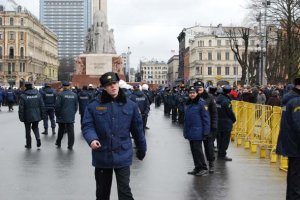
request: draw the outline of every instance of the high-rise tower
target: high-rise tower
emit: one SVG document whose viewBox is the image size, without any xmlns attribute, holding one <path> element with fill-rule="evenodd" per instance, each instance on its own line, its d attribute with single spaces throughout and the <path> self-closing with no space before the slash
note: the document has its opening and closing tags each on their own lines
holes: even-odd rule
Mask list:
<svg viewBox="0 0 300 200">
<path fill-rule="evenodd" d="M 105 14 L 107 17 L 107 0 L 93 0 L 93 5 L 92 14 L 93 16 L 95 12 L 98 11 L 102 10 Z"/>
</svg>

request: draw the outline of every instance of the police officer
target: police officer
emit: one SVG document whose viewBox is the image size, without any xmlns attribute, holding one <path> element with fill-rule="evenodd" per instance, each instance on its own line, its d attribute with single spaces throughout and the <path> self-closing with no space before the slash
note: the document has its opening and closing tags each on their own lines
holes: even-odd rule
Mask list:
<svg viewBox="0 0 300 200">
<path fill-rule="evenodd" d="M 89 102 L 93 99 L 93 95 L 88 92 L 88 89 L 86 85 L 84 86 L 83 86 L 81 91 L 78 94 L 79 110 L 81 126 L 82 129 L 82 123 L 85 110 Z"/>
<path fill-rule="evenodd" d="M 165 114 L 169 116 L 171 111 L 171 97 L 170 88 L 168 87 L 166 87 L 163 94 L 164 111 L 164 115 Z"/>
<path fill-rule="evenodd" d="M 176 122 L 177 121 L 178 111 L 178 90 L 176 86 L 174 86 L 172 91 L 170 95 L 171 108 L 172 112 L 172 122 Z"/>
<path fill-rule="evenodd" d="M 216 103 L 218 115 L 218 134 L 217 138 L 218 142 L 217 141 L 218 147 L 218 159 L 220 159 L 226 161 L 232 161 L 232 158 L 228 157 L 227 156 L 227 152 L 226 152 L 228 148 L 230 140 L 230 136 L 233 124 L 236 120 L 235 115 L 232 109 L 231 102 L 230 94 L 231 90 L 231 86 L 229 85 L 225 85 L 222 90 L 223 91 L 217 98 Z"/>
<path fill-rule="evenodd" d="M 38 91 L 32 88 L 32 83 L 28 82 L 25 82 L 25 88 L 26 88 L 23 94 L 21 94 L 19 104 L 19 111 L 18 111 L 20 122 L 24 122 L 25 126 L 26 138 L 26 143 L 25 148 L 30 149 L 31 147 L 31 129 L 32 129 L 36 139 L 37 143 L 37 147 L 41 147 L 41 143 L 38 125 L 39 121 L 40 121 L 45 118 L 44 104 L 41 96 Z"/>
<path fill-rule="evenodd" d="M 210 132 L 210 119 L 208 111 L 205 108 L 205 101 L 198 95 L 196 87 L 192 86 L 189 89 L 189 98 L 186 103 L 185 117 L 184 122 L 184 131 L 183 129 L 185 139 L 189 140 L 195 168 L 191 171 L 187 174 L 201 176 L 207 174 L 207 168 L 202 148 L 202 141 L 206 139 Z"/>
<path fill-rule="evenodd" d="M 132 200 L 133 198 L 129 184 L 130 178 L 130 166 L 132 163 L 132 157 L 133 151 L 130 133 L 135 141 L 137 149 L 136 155 L 139 160 L 143 160 L 146 152 L 146 141 L 144 135 L 142 118 L 137 104 L 128 99 L 118 85 L 119 79 L 118 74 L 111 72 L 107 72 L 100 77 L 100 82 L 104 89 L 100 98 L 101 99 L 96 99 L 89 104 L 86 110 L 83 121 L 83 135 L 89 145 L 92 149 L 92 163 L 95 168 L 96 192 L 96 196 L 98 200 L 106 200 L 110 199 L 110 195 L 112 180 L 112 175 L 114 170 L 116 176 L 118 192 L 118 196 L 120 200 Z"/>
<path fill-rule="evenodd" d="M 210 133 L 206 140 L 203 141 L 204 145 L 205 153 L 207 159 L 209 163 L 209 172 L 212 173 L 214 172 L 214 162 L 215 158 L 214 153 L 214 140 L 215 136 L 217 133 L 217 122 L 218 124 L 217 117 L 217 113 L 216 102 L 213 96 L 207 92 L 204 88 L 204 83 L 201 81 L 196 81 L 194 84 L 195 87 L 197 87 L 198 93 L 200 97 L 201 98 L 205 100 L 206 104 L 205 106 L 208 110 L 210 117 L 210 122 L 211 126 L 210 129 Z"/>
<path fill-rule="evenodd" d="M 181 84 L 180 87 L 180 89 L 178 93 L 177 99 L 178 115 L 178 122 L 179 124 L 183 124 L 184 120 L 184 112 L 185 104 L 188 98 L 188 95 L 185 89 L 185 88 L 184 84 Z"/>
<path fill-rule="evenodd" d="M 63 90 L 61 93 L 57 94 L 57 97 L 55 107 L 55 112 L 58 125 L 58 136 L 55 144 L 56 144 L 59 149 L 61 146 L 61 141 L 63 137 L 64 132 L 66 131 L 68 135 L 68 149 L 71 150 L 73 149 L 74 141 L 74 129 L 75 115 L 77 111 L 78 107 L 78 98 L 76 94 L 70 90 L 70 86 L 69 82 L 65 81 L 62 82 Z"/>
<path fill-rule="evenodd" d="M 282 104 L 283 105 L 282 110 L 280 129 L 277 145 L 276 152 L 277 154 L 282 155 L 288 157 L 287 187 L 286 198 L 288 200 L 300 199 L 300 138 L 299 140 L 300 127 L 300 76 L 294 80 L 294 88 L 283 97 Z"/>
<path fill-rule="evenodd" d="M 0 85 L 0 110 L 1 112 L 1 108 L 5 95 L 5 93 L 2 87 Z"/>
<path fill-rule="evenodd" d="M 138 84 L 137 84 L 133 86 L 133 91 L 131 95 L 130 94 L 130 99 L 137 104 L 141 113 L 143 122 L 143 127 L 145 131 L 147 119 L 150 109 L 150 105 L 149 101 L 147 97 L 140 89 Z"/>
<path fill-rule="evenodd" d="M 46 84 L 45 82 L 44 87 L 40 92 L 42 96 L 45 106 L 46 117 L 43 121 L 44 125 L 44 132 L 41 133 L 47 135 L 48 133 L 48 118 L 49 118 L 51 123 L 52 133 L 53 135 L 56 134 L 55 131 L 55 126 L 56 128 L 55 121 L 55 116 L 54 111 L 56 99 L 56 93 L 54 89 L 53 90 L 47 82 Z"/>
<path fill-rule="evenodd" d="M 14 102 L 16 98 L 15 94 L 12 88 L 10 87 L 9 87 L 6 93 L 6 102 L 8 106 L 9 110 L 9 112 L 13 111 L 14 110 L 13 107 Z"/>
</svg>

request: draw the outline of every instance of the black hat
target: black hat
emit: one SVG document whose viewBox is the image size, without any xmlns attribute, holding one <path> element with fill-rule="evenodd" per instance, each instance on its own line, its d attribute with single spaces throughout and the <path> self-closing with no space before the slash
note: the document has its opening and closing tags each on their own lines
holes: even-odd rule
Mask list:
<svg viewBox="0 0 300 200">
<path fill-rule="evenodd" d="M 136 90 L 140 89 L 140 86 L 138 84 L 134 84 L 136 85 L 133 85 L 133 89 Z"/>
<path fill-rule="evenodd" d="M 99 79 L 102 86 L 106 86 L 107 84 L 114 83 L 118 82 L 120 80 L 117 74 L 117 73 L 112 72 L 108 72 L 104 74 L 99 78 L 101 79 Z"/>
<path fill-rule="evenodd" d="M 70 86 L 70 83 L 67 81 L 62 81 L 61 84 L 62 82 L 62 86 Z"/>
<path fill-rule="evenodd" d="M 210 86 L 209 89 L 209 93 L 213 94 L 216 93 L 216 92 L 218 88 L 215 86 Z"/>
<path fill-rule="evenodd" d="M 197 92 L 197 88 L 194 86 L 190 86 L 188 90 L 189 94 L 191 92 Z"/>
<path fill-rule="evenodd" d="M 44 83 L 44 87 L 50 87 L 48 83 Z"/>
<path fill-rule="evenodd" d="M 25 84 L 24 84 L 26 88 L 32 88 L 32 83 L 30 82 L 25 82 Z"/>
<path fill-rule="evenodd" d="M 232 89 L 230 85 L 226 85 L 224 86 L 223 87 L 223 93 L 226 94 L 230 93 Z"/>
<path fill-rule="evenodd" d="M 298 77 L 294 79 L 294 85 L 300 85 L 300 77 Z"/>
<path fill-rule="evenodd" d="M 201 81 L 196 81 L 194 84 L 195 87 L 204 87 L 204 83 Z"/>
</svg>

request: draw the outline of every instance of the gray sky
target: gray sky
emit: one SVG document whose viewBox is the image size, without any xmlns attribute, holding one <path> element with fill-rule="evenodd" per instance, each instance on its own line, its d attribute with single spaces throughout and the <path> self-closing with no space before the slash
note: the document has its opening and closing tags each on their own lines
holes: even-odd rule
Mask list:
<svg viewBox="0 0 300 200">
<path fill-rule="evenodd" d="M 247 0 L 108 0 L 108 21 L 109 27 L 114 29 L 116 50 L 120 54 L 127 51 L 127 47 L 131 47 L 131 67 L 136 68 L 140 59 L 145 58 L 150 60 L 154 58 L 160 61 L 166 61 L 173 55 L 170 50 L 176 50 L 176 55 L 178 52 L 178 42 L 177 37 L 183 28 L 194 26 L 196 23 L 205 26 L 211 24 L 215 26 L 221 23 L 223 26 L 234 25 L 242 25 L 248 11 L 245 9 Z M 39 0 L 15 0 L 16 2 L 25 7 L 39 18 Z"/>
</svg>

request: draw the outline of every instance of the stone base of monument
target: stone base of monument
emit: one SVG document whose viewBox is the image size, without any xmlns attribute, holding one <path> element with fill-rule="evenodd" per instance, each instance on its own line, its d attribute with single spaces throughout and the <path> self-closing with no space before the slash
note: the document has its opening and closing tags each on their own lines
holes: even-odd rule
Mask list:
<svg viewBox="0 0 300 200">
<path fill-rule="evenodd" d="M 96 78 L 98 82 L 97 86 L 99 83 L 99 77 L 104 73 L 112 71 L 119 74 L 120 79 L 121 79 L 125 80 L 125 76 L 123 70 L 122 59 L 119 55 L 115 54 L 80 54 L 76 59 L 76 70 L 75 75 L 74 75 L 72 80 L 73 84 L 78 86 L 81 87 L 83 83 L 88 82 L 92 83 L 90 84 L 95 84 Z"/>
</svg>

